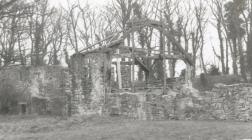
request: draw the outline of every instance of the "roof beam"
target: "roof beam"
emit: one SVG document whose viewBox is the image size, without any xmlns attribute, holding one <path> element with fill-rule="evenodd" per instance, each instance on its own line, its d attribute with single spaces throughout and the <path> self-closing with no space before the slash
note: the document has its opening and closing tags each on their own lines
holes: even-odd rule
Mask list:
<svg viewBox="0 0 252 140">
<path fill-rule="evenodd" d="M 153 59 L 163 59 L 161 58 L 168 59 L 183 59 L 185 58 L 181 55 L 167 55 L 167 54 L 163 56 L 161 55 L 155 55 L 151 56 L 137 55 L 136 57 L 140 58 Z M 111 57 L 116 58 L 132 58 L 131 54 L 130 53 L 127 53 L 123 54 L 113 54 L 113 56 Z"/>
</svg>

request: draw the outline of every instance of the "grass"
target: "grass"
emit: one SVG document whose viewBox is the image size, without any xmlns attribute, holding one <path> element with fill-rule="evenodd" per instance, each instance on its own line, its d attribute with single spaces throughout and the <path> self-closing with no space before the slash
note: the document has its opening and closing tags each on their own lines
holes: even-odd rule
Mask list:
<svg viewBox="0 0 252 140">
<path fill-rule="evenodd" d="M 9 140 L 80 140 L 233 140 L 252 139 L 252 122 L 232 122 L 224 121 L 226 122 L 210 121 L 144 121 L 130 120 L 123 118 L 114 118 L 90 116 L 91 117 L 75 117 L 65 120 L 58 118 L 29 116 L 25 117 L 9 116 L 2 116 L 0 119 L 0 139 Z"/>
</svg>

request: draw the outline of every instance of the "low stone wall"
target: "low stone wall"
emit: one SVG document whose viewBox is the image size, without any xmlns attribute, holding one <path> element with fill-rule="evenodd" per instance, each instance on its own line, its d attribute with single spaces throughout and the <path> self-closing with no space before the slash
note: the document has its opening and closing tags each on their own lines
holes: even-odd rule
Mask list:
<svg viewBox="0 0 252 140">
<path fill-rule="evenodd" d="M 105 107 L 108 114 L 114 116 L 125 116 L 131 118 L 143 120 L 162 120 L 166 119 L 193 120 L 200 120 L 204 119 L 211 120 L 211 119 L 218 120 L 230 120 L 245 121 L 252 120 L 252 84 L 238 84 L 228 86 L 224 85 L 218 86 L 211 91 L 200 93 L 197 90 L 184 87 L 177 91 L 169 91 L 167 95 L 162 95 L 160 90 L 154 90 L 146 92 L 138 93 L 128 93 L 128 92 L 117 94 L 111 94 L 107 100 L 106 107 Z"/>
<path fill-rule="evenodd" d="M 210 107 L 209 114 L 213 119 L 228 120 L 238 120 L 243 121 L 252 120 L 252 84 L 245 84 L 225 85 L 220 84 L 215 86 L 213 90 L 209 92 L 205 92 L 206 100 L 209 104 L 209 109 Z"/>
<path fill-rule="evenodd" d="M 112 116 L 125 116 L 131 118 L 143 120 L 153 120 L 176 119 L 192 119 L 192 117 L 196 117 L 196 113 L 201 110 L 201 105 L 200 105 L 202 98 L 199 97 L 197 93 L 195 94 L 190 90 L 185 89 L 180 92 L 169 91 L 168 95 L 162 95 L 162 90 L 151 90 L 146 92 L 134 93 L 128 93 L 128 92 L 117 94 L 111 94 L 108 99 L 106 105 L 107 113 Z"/>
</svg>

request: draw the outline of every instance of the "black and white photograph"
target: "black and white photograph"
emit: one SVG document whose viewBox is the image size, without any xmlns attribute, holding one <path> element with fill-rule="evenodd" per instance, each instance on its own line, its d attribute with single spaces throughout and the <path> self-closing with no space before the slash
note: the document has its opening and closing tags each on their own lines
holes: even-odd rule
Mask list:
<svg viewBox="0 0 252 140">
<path fill-rule="evenodd" d="M 0 0 L 0 140 L 252 140 L 252 0 Z"/>
</svg>

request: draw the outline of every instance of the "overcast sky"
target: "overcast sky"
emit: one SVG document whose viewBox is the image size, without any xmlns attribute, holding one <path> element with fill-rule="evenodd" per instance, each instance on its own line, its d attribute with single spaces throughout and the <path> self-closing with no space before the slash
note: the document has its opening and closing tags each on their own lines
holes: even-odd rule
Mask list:
<svg viewBox="0 0 252 140">
<path fill-rule="evenodd" d="M 69 3 L 73 3 L 77 0 L 50 0 L 48 1 L 52 4 L 51 5 L 58 7 L 59 6 L 66 6 L 67 5 L 67 1 L 71 2 Z M 109 0 L 79 0 L 80 3 L 86 3 L 87 2 L 91 4 L 92 5 L 101 6 L 105 4 L 106 4 L 107 1 L 111 1 Z"/>
<path fill-rule="evenodd" d="M 217 33 L 216 29 L 211 25 L 209 24 L 206 31 L 205 37 L 204 56 L 206 65 L 207 64 L 214 64 L 218 66 L 220 66 L 220 63 L 214 55 L 213 51 L 212 46 L 215 46 L 216 52 L 219 52 L 219 48 L 218 45 L 219 45 Z M 90 5 L 95 7 L 98 8 L 97 10 L 99 10 L 99 7 L 101 7 L 105 5 L 112 0 L 79 0 L 79 2 L 84 4 L 88 2 Z M 60 6 L 66 7 L 68 2 L 70 3 L 70 4 L 75 2 L 77 0 L 49 0 L 50 4 L 53 6 L 58 7 L 62 7 Z M 210 16 L 207 18 L 211 19 L 212 18 L 211 15 L 207 15 Z M 198 64 L 200 64 L 199 62 Z M 196 1 L 197 3 L 197 0 Z"/>
</svg>

